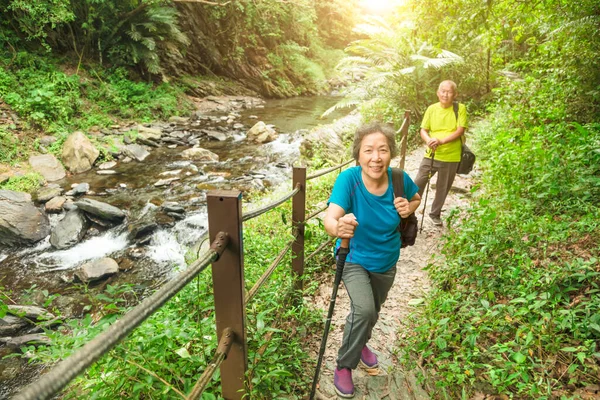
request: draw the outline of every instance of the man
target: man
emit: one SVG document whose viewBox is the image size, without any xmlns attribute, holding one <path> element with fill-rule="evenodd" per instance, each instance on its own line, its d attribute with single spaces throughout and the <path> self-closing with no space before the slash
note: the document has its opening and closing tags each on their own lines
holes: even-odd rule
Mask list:
<svg viewBox="0 0 600 400">
<path fill-rule="evenodd" d="M 431 176 L 438 172 L 436 191 L 429 216 L 433 223 L 438 226 L 442 226 L 441 213 L 442 207 L 454 180 L 461 156 L 462 146 L 461 142 L 467 125 L 467 115 L 466 108 L 463 104 L 459 104 L 458 111 L 458 119 L 455 115 L 453 103 L 458 94 L 456 85 L 453 81 L 447 80 L 440 83 L 437 93 L 439 102 L 428 107 L 422 121 L 420 133 L 421 137 L 428 147 L 419 169 L 415 182 L 419 187 L 419 195 L 423 194 L 431 168 Z"/>
</svg>

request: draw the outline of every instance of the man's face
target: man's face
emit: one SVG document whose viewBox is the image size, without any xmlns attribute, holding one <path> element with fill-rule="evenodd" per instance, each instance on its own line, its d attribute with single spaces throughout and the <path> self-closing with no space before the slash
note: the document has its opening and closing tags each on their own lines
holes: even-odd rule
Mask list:
<svg viewBox="0 0 600 400">
<path fill-rule="evenodd" d="M 437 92 L 437 96 L 443 108 L 447 108 L 447 107 L 451 106 L 456 96 L 454 89 L 451 84 L 447 83 L 443 83 L 439 88 Z"/>
</svg>

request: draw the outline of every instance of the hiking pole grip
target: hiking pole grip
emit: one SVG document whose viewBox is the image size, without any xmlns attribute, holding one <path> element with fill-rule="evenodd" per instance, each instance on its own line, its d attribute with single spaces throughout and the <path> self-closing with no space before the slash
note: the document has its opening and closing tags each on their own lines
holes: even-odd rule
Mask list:
<svg viewBox="0 0 600 400">
<path fill-rule="evenodd" d="M 343 273 L 346 258 L 349 252 L 349 246 L 350 238 L 344 238 L 341 242 L 339 249 L 338 247 L 336 266 L 336 272 L 326 321 L 323 336 L 319 353 L 317 365 L 313 379 L 311 391 L 309 399 L 313 400 L 316 391 L 316 387 L 322 363 L 322 359 L 326 348 L 326 344 L 336 300 L 338 289 Z"/>
</svg>

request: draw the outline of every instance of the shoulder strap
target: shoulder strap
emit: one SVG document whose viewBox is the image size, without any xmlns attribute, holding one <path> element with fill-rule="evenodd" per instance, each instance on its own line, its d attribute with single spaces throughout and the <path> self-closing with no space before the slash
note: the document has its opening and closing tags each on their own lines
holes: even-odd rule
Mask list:
<svg viewBox="0 0 600 400">
<path fill-rule="evenodd" d="M 394 193 L 394 197 L 404 197 L 404 173 L 402 169 L 398 168 L 392 168 L 392 182 Z"/>
<path fill-rule="evenodd" d="M 453 102 L 453 108 L 456 121 L 458 127 L 458 115 L 459 103 L 457 102 Z"/>
</svg>

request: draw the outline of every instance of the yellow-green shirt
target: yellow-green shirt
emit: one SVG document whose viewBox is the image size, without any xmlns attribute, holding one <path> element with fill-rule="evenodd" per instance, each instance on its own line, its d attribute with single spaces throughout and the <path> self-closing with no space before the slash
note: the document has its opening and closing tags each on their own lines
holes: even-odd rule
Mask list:
<svg viewBox="0 0 600 400">
<path fill-rule="evenodd" d="M 467 128 L 467 114 L 465 104 L 459 104 L 458 111 L 458 122 L 455 116 L 453 106 L 444 109 L 439 102 L 428 107 L 423 118 L 421 127 L 429 131 L 429 136 L 433 138 L 443 139 L 455 132 L 458 126 Z M 435 160 L 447 162 L 459 162 L 461 157 L 461 137 L 451 142 L 438 146 L 435 152 Z M 431 149 L 428 148 L 425 157 L 431 158 Z"/>
</svg>

